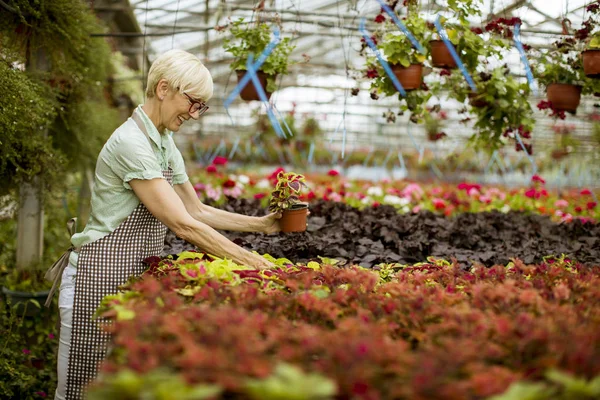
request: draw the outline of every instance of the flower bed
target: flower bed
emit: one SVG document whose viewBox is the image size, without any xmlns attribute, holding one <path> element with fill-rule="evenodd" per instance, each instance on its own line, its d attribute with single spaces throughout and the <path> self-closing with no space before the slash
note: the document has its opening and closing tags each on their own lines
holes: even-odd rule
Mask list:
<svg viewBox="0 0 600 400">
<path fill-rule="evenodd" d="M 548 215 L 555 221 L 570 222 L 576 219 L 596 221 L 600 218 L 600 208 L 591 190 L 586 188 L 580 189 L 561 190 L 559 195 L 552 190 L 545 188 L 545 183 L 542 177 L 534 175 L 529 187 L 510 189 L 464 182 L 457 185 L 441 184 L 421 184 L 404 181 L 386 181 L 375 184 L 371 182 L 345 179 L 335 170 L 330 170 L 328 174 L 313 174 L 307 176 L 307 184 L 312 190 L 300 198 L 304 201 L 311 201 L 319 199 L 345 203 L 358 208 L 388 204 L 397 207 L 399 212 L 408 213 L 426 210 L 449 216 L 467 212 L 498 211 L 520 211 Z M 252 198 L 263 199 L 265 208 L 279 169 L 266 176 L 251 176 L 243 174 L 229 174 L 224 172 L 222 167 L 212 165 L 207 170 L 193 175 L 192 179 L 199 197 L 203 200 L 211 200 L 221 204 L 228 198 Z M 227 163 L 226 159 L 216 160 L 222 165 Z"/>
<path fill-rule="evenodd" d="M 547 259 L 538 265 L 527 265 L 517 260 L 505 266 L 474 266 L 466 272 L 457 265 L 433 258 L 420 265 L 386 264 L 371 272 L 358 267 L 338 268 L 328 259 L 299 266 L 280 258 L 278 269 L 259 273 L 223 260 L 210 261 L 198 254 L 185 253 L 177 261 L 152 259 L 150 270 L 124 294 L 107 297 L 99 313 L 113 320 L 114 348 L 92 397 L 117 399 L 151 397 L 159 393 L 197 393 L 195 398 L 260 399 L 425 399 L 481 399 L 510 390 L 520 392 L 522 398 L 562 399 L 565 392 L 583 400 L 598 395 L 598 377 L 592 384 L 586 381 L 600 375 L 600 271 L 562 259 Z M 534 384 L 511 385 L 523 380 L 538 382 Z"/>
</svg>

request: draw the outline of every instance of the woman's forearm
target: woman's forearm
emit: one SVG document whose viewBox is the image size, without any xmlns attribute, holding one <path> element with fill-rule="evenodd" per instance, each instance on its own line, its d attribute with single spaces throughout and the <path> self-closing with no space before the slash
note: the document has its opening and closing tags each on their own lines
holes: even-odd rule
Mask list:
<svg viewBox="0 0 600 400">
<path fill-rule="evenodd" d="M 245 232 L 264 232 L 264 221 L 259 217 L 253 217 L 229 212 L 222 210 L 200 203 L 200 204 L 196 212 L 191 213 L 192 217 L 199 221 L 204 223 L 215 229 Z"/>
<path fill-rule="evenodd" d="M 193 244 L 206 253 L 222 258 L 226 257 L 241 265 L 253 266 L 266 265 L 266 260 L 260 256 L 248 251 L 232 242 L 207 224 L 199 221 L 194 222 L 177 228 L 175 234 L 179 237 Z"/>
</svg>

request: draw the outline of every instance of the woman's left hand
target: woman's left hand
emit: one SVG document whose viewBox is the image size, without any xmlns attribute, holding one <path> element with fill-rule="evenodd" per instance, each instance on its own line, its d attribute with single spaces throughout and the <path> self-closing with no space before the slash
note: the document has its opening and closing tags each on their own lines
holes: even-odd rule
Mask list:
<svg viewBox="0 0 600 400">
<path fill-rule="evenodd" d="M 268 234 L 280 232 L 281 228 L 279 222 L 280 217 L 281 219 L 281 213 L 271 213 L 263 217 L 259 217 L 261 218 L 261 223 L 262 227 L 261 231 Z"/>
</svg>

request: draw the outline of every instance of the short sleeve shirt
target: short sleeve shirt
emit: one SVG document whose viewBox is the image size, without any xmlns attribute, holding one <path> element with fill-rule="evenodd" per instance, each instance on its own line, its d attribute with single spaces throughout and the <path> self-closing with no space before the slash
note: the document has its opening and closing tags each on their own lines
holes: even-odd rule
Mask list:
<svg viewBox="0 0 600 400">
<path fill-rule="evenodd" d="M 173 184 L 182 184 L 188 180 L 182 155 L 175 145 L 170 130 L 160 134 L 140 105 L 135 111 L 139 113 L 149 135 L 150 141 L 131 117 L 113 133 L 101 150 L 96 164 L 95 179 L 91 200 L 91 211 L 89 219 L 83 232 L 75 234 L 71 239 L 73 245 L 79 247 L 99 239 L 114 231 L 134 210 L 140 202 L 128 183 L 134 179 L 152 179 L 159 178 L 164 179 L 162 172 L 170 167 L 173 171 Z"/>
</svg>

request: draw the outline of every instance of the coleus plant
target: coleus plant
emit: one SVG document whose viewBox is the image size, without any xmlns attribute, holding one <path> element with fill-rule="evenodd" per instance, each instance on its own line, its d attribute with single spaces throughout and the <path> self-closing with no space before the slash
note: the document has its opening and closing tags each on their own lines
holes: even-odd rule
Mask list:
<svg viewBox="0 0 600 400">
<path fill-rule="evenodd" d="M 290 208 L 295 204 L 300 203 L 299 195 L 302 190 L 307 188 L 305 182 L 305 178 L 303 175 L 292 172 L 285 173 L 287 172 L 280 171 L 277 176 L 277 182 L 275 188 L 271 193 L 271 196 L 269 202 L 269 210 L 273 212 L 281 212 Z"/>
</svg>

